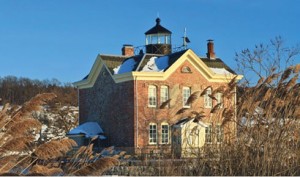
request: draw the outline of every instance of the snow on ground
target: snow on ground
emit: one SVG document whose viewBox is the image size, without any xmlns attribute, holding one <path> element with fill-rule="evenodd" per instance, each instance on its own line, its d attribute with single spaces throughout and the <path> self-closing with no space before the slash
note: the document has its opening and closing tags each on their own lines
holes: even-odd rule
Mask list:
<svg viewBox="0 0 300 177">
<path fill-rule="evenodd" d="M 73 128 L 77 126 L 78 116 L 78 107 L 71 106 L 69 107 L 65 106 L 61 108 L 60 107 L 60 111 L 64 111 L 66 113 L 61 114 L 54 112 L 46 106 L 44 106 L 42 111 L 38 111 L 34 112 L 33 116 L 39 120 L 42 124 L 41 132 L 36 137 L 36 139 L 40 139 L 39 138 L 43 141 L 47 141 L 51 139 L 59 139 L 65 137 L 67 132 L 68 131 L 66 126 L 71 126 L 69 127 Z"/>
<path fill-rule="evenodd" d="M 232 74 L 231 73 L 225 69 L 223 68 L 210 68 L 215 74 L 228 75 Z"/>
</svg>

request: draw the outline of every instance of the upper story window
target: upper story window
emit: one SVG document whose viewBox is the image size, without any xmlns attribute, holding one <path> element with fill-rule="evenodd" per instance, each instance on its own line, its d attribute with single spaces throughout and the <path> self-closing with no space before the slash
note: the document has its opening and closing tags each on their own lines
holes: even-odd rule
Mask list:
<svg viewBox="0 0 300 177">
<path fill-rule="evenodd" d="M 212 141 L 212 125 L 210 124 L 211 125 L 207 125 L 209 126 L 205 128 L 205 142 L 207 143 L 211 143 Z"/>
<path fill-rule="evenodd" d="M 211 88 L 207 88 L 206 93 L 204 96 L 204 107 L 207 108 L 212 108 L 212 98 L 208 96 L 211 95 L 212 91 Z"/>
<path fill-rule="evenodd" d="M 170 135 L 169 128 L 169 124 L 167 123 L 162 123 L 161 126 L 161 144 L 169 144 Z"/>
<path fill-rule="evenodd" d="M 187 104 L 187 101 L 191 94 L 191 90 L 190 87 L 183 87 L 183 107 L 188 108 L 190 108 L 190 106 L 191 105 Z"/>
<path fill-rule="evenodd" d="M 150 123 L 149 126 L 149 144 L 157 144 L 157 125 L 154 123 Z"/>
<path fill-rule="evenodd" d="M 165 102 L 169 99 L 169 95 L 168 86 L 161 86 L 160 91 L 160 100 L 161 104 Z"/>
<path fill-rule="evenodd" d="M 152 85 L 149 85 L 148 90 L 148 107 L 156 107 L 157 103 L 156 92 L 156 86 Z"/>
<path fill-rule="evenodd" d="M 219 92 L 219 93 L 216 94 L 217 104 L 220 104 L 220 108 L 222 108 L 223 107 L 223 94 Z M 220 103 L 221 103 L 221 104 Z"/>
<path fill-rule="evenodd" d="M 223 142 L 224 134 L 223 127 L 220 125 L 216 125 L 216 134 L 217 142 L 219 143 Z"/>
</svg>

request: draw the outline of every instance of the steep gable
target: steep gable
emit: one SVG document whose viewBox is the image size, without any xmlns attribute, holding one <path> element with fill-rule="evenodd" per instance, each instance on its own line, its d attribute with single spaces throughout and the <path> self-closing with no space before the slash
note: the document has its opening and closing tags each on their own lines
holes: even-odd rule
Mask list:
<svg viewBox="0 0 300 177">
<path fill-rule="evenodd" d="M 220 59 L 215 59 L 213 60 L 205 58 L 200 58 L 190 49 L 162 56 L 160 55 L 147 54 L 143 54 L 130 57 L 120 56 L 98 55 L 96 60 L 88 76 L 84 79 L 80 81 L 73 83 L 80 88 L 88 88 L 93 86 L 101 68 L 104 67 L 109 71 L 110 75 L 116 83 L 118 83 L 133 80 L 164 80 L 168 78 L 181 64 L 187 60 L 210 82 L 227 82 L 236 76 L 236 80 L 240 80 L 243 76 L 237 74 L 232 70 Z M 147 69 L 148 65 L 150 66 L 155 65 L 156 69 Z"/>
</svg>

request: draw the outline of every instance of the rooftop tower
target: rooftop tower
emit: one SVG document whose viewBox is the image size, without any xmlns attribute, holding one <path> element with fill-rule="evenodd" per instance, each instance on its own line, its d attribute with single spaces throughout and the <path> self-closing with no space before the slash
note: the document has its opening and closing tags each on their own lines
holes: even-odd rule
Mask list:
<svg viewBox="0 0 300 177">
<path fill-rule="evenodd" d="M 160 54 L 165 55 L 169 54 L 172 52 L 171 37 L 172 32 L 160 25 L 161 20 L 159 19 L 161 18 L 157 18 L 156 21 L 156 25 L 145 33 L 146 41 L 146 53 L 156 54 Z"/>
</svg>

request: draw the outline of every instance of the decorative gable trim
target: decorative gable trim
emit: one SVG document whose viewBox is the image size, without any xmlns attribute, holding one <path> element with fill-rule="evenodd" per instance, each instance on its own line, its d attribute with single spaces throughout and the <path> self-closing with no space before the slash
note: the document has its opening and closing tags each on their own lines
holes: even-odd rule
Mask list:
<svg viewBox="0 0 300 177">
<path fill-rule="evenodd" d="M 80 89 L 90 88 L 93 87 L 93 86 L 97 79 L 103 67 L 106 69 L 110 76 L 108 77 L 112 77 L 112 76 L 108 68 L 102 59 L 100 55 L 98 55 L 95 61 L 89 74 L 87 78 L 73 83 L 76 86 Z"/>
<path fill-rule="evenodd" d="M 99 55 L 98 55 L 96 60 L 89 74 L 88 78 L 74 83 L 72 83 L 80 89 L 89 88 L 93 87 L 94 84 L 99 75 L 102 68 L 105 67 L 110 74 L 115 83 L 119 83 L 128 81 L 137 80 L 151 80 L 155 81 L 156 80 L 161 81 L 165 80 L 180 67 L 186 61 L 190 62 L 196 69 L 196 70 L 202 74 L 204 78 L 211 82 L 228 82 L 236 76 L 236 80 L 240 80 L 244 77 L 241 75 L 228 74 L 226 75 L 220 74 L 216 74 L 196 55 L 190 48 L 182 55 L 164 72 L 137 72 L 135 71 L 122 74 L 111 75 L 106 65 Z"/>
</svg>

